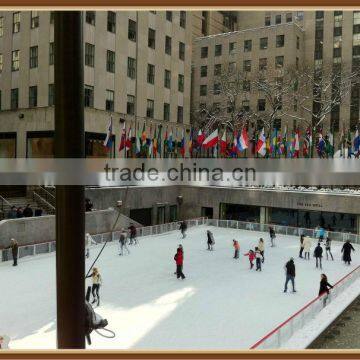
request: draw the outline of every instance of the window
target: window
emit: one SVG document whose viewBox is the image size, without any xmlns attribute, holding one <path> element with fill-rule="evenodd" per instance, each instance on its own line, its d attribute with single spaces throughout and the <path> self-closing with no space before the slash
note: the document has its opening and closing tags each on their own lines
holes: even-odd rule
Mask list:
<svg viewBox="0 0 360 360">
<path fill-rule="evenodd" d="M 96 26 L 95 25 L 96 14 L 95 11 L 86 11 L 86 23 Z"/>
<path fill-rule="evenodd" d="M 222 65 L 220 64 L 215 64 L 214 67 L 214 76 L 220 76 L 221 74 L 222 69 Z"/>
<path fill-rule="evenodd" d="M 2 93 L 0 89 L 0 112 L 2 109 Z"/>
<path fill-rule="evenodd" d="M 38 66 L 38 46 L 32 46 L 34 47 L 30 47 L 30 55 L 29 53 L 30 61 L 30 65 L 29 63 L 30 68 L 37 68 Z"/>
<path fill-rule="evenodd" d="M 147 99 L 147 101 L 146 116 L 149 118 L 153 118 L 154 116 L 154 100 Z"/>
<path fill-rule="evenodd" d="M 55 16 L 55 12 L 54 11 L 50 11 L 50 24 L 54 24 Z"/>
<path fill-rule="evenodd" d="M 243 65 L 243 71 L 246 72 L 251 72 L 251 60 L 244 60 Z"/>
<path fill-rule="evenodd" d="M 114 111 L 114 91 L 110 90 L 106 90 L 106 110 L 109 111 Z"/>
<path fill-rule="evenodd" d="M 114 33 L 116 32 L 116 13 L 114 12 L 108 11 L 107 16 L 107 31 Z"/>
<path fill-rule="evenodd" d="M 234 74 L 236 70 L 236 62 L 230 62 L 228 66 L 228 69 L 229 73 Z"/>
<path fill-rule="evenodd" d="M 221 90 L 221 84 L 219 83 L 214 83 L 213 90 L 214 95 L 216 95 L 220 94 Z"/>
<path fill-rule="evenodd" d="M 296 57 L 296 69 L 300 68 L 299 67 L 299 59 L 300 58 Z"/>
<path fill-rule="evenodd" d="M 95 46 L 95 45 L 89 43 L 85 43 L 85 65 L 92 67 L 94 67 Z"/>
<path fill-rule="evenodd" d="M 208 56 L 208 47 L 201 47 L 201 58 L 207 58 Z"/>
<path fill-rule="evenodd" d="M 12 68 L 11 66 L 12 71 L 18 71 L 19 69 L 20 54 L 20 50 L 15 50 L 13 51 L 12 52 Z"/>
<path fill-rule="evenodd" d="M 300 39 L 297 35 L 296 40 L 296 48 L 299 49 L 300 49 Z"/>
<path fill-rule="evenodd" d="M 166 88 L 170 89 L 171 85 L 171 71 L 167 70 L 165 70 L 164 83 L 165 88 Z"/>
<path fill-rule="evenodd" d="M 172 22 L 172 11 L 166 11 L 166 20 Z"/>
<path fill-rule="evenodd" d="M 0 17 L 0 36 L 1 38 L 4 34 L 4 17 Z"/>
<path fill-rule="evenodd" d="M 33 86 L 29 87 L 29 107 L 36 107 L 37 105 L 37 86 Z"/>
<path fill-rule="evenodd" d="M 343 12 L 341 11 L 334 11 L 334 27 L 341 27 L 342 25 L 343 16 Z"/>
<path fill-rule="evenodd" d="M 171 37 L 167 36 L 165 38 L 165 53 L 169 55 L 171 55 Z"/>
<path fill-rule="evenodd" d="M 304 12 L 302 11 L 298 11 L 296 14 L 296 20 L 302 21 L 304 17 Z"/>
<path fill-rule="evenodd" d="M 264 38 L 260 38 L 260 49 L 267 49 L 268 47 L 268 38 L 266 37 Z"/>
<path fill-rule="evenodd" d="M 288 23 L 292 22 L 292 13 L 286 13 L 286 22 Z"/>
<path fill-rule="evenodd" d="M 333 57 L 336 58 L 340 58 L 341 56 L 342 51 L 341 50 L 343 49 L 339 48 L 334 48 L 333 51 Z"/>
<path fill-rule="evenodd" d="M 207 85 L 200 85 L 200 96 L 206 96 L 207 94 Z"/>
<path fill-rule="evenodd" d="M 136 30 L 137 25 L 136 22 L 130 19 L 128 21 L 128 39 L 132 41 L 136 42 L 137 36 L 137 28 Z"/>
<path fill-rule="evenodd" d="M 275 18 L 275 24 L 281 24 L 282 20 L 281 17 L 281 13 L 280 15 L 276 15 Z"/>
<path fill-rule="evenodd" d="M 150 84 L 154 84 L 155 78 L 155 66 L 151 64 L 148 64 L 147 69 L 147 82 Z"/>
<path fill-rule="evenodd" d="M 200 71 L 200 76 L 203 77 L 207 77 L 207 66 L 201 66 Z"/>
<path fill-rule="evenodd" d="M 182 106 L 178 106 L 177 109 L 177 122 L 179 123 L 183 123 L 183 108 Z"/>
<path fill-rule="evenodd" d="M 360 34 L 354 34 L 353 37 L 353 46 L 357 46 L 360 45 Z"/>
<path fill-rule="evenodd" d="M 334 37 L 333 40 L 333 47 L 336 48 L 340 48 L 342 43 L 342 39 L 341 36 L 337 36 L 339 37 Z M 354 37 L 353 38 L 354 40 Z"/>
<path fill-rule="evenodd" d="M 179 59 L 181 60 L 185 60 L 185 44 L 183 42 L 179 42 Z"/>
<path fill-rule="evenodd" d="M 293 99 L 293 111 L 296 111 L 294 112 L 298 111 L 298 100 L 295 96 Z"/>
<path fill-rule="evenodd" d="M 360 23 L 360 11 L 354 11 L 353 14 L 353 24 L 355 25 L 359 25 Z"/>
<path fill-rule="evenodd" d="M 48 87 L 48 105 L 50 106 L 54 106 L 55 102 L 55 89 L 54 84 L 49 84 Z"/>
<path fill-rule="evenodd" d="M 258 99 L 258 111 L 265 111 L 266 107 L 266 103 L 265 99 Z"/>
<path fill-rule="evenodd" d="M 134 58 L 128 57 L 127 70 L 127 76 L 132 79 L 135 79 L 136 75 L 136 60 Z"/>
<path fill-rule="evenodd" d="M 131 95 L 127 95 L 127 114 L 132 115 L 136 114 L 135 113 L 135 96 Z"/>
<path fill-rule="evenodd" d="M 250 109 L 250 101 L 248 100 L 243 100 L 242 103 L 242 109 L 245 111 L 249 111 Z"/>
<path fill-rule="evenodd" d="M 150 13 L 155 14 L 156 14 L 156 11 L 150 11 Z"/>
<path fill-rule="evenodd" d="M 0 74 L 3 70 L 3 54 L 0 54 Z"/>
<path fill-rule="evenodd" d="M 215 56 L 221 56 L 222 54 L 222 46 L 221 44 L 217 44 L 216 46 L 215 44 Z"/>
<path fill-rule="evenodd" d="M 186 26 L 186 12 L 184 11 L 180 11 L 180 27 L 185 28 Z"/>
<path fill-rule="evenodd" d="M 334 37 L 337 37 L 342 35 L 342 27 L 334 27 Z M 355 31 L 352 32 L 356 33 L 356 32 L 355 25 L 353 30 L 355 30 Z"/>
<path fill-rule="evenodd" d="M 252 40 L 245 40 L 244 43 L 244 52 L 251 52 L 252 48 Z"/>
<path fill-rule="evenodd" d="M 54 42 L 51 42 L 49 45 L 49 65 L 53 65 L 54 63 Z"/>
<path fill-rule="evenodd" d="M 170 104 L 168 103 L 164 103 L 163 113 L 163 117 L 164 121 L 170 121 Z"/>
<path fill-rule="evenodd" d="M 155 49 L 156 39 L 155 41 L 156 37 L 156 33 L 155 30 L 154 30 L 150 28 L 148 30 L 148 47 L 153 48 L 151 49 Z"/>
<path fill-rule="evenodd" d="M 15 110 L 18 109 L 18 105 L 19 93 L 18 88 L 14 88 L 16 89 L 11 89 L 11 110 Z"/>
<path fill-rule="evenodd" d="M 112 50 L 107 50 L 107 60 L 106 67 L 107 71 L 111 73 L 115 73 L 115 52 L 111 51 Z"/>
<path fill-rule="evenodd" d="M 178 91 L 180 92 L 184 92 L 184 75 L 180 74 L 178 76 Z"/>
<path fill-rule="evenodd" d="M 84 106 L 87 107 L 93 107 L 94 105 L 94 88 L 93 86 L 85 85 L 84 94 Z"/>
<path fill-rule="evenodd" d="M 271 24 L 271 17 L 272 16 L 269 15 L 265 16 L 265 22 L 264 20 L 265 26 L 270 26 Z"/>
<path fill-rule="evenodd" d="M 39 26 L 39 15 L 38 11 L 31 11 L 31 23 L 30 25 L 31 29 L 38 28 Z"/>
<path fill-rule="evenodd" d="M 17 12 L 13 13 L 13 33 L 18 33 L 20 30 L 20 12 Z"/>
<path fill-rule="evenodd" d="M 259 69 L 260 71 L 264 71 L 267 70 L 267 58 L 260 58 L 259 61 Z"/>
<path fill-rule="evenodd" d="M 237 43 L 233 42 L 230 42 L 229 45 L 229 54 L 234 54 L 235 50 L 235 44 Z"/>
<path fill-rule="evenodd" d="M 284 56 L 276 56 L 275 59 L 275 68 L 283 68 L 284 64 Z"/>
<path fill-rule="evenodd" d="M 277 48 L 282 47 L 284 46 L 285 36 L 283 35 L 277 35 L 276 38 L 276 46 Z"/>
<path fill-rule="evenodd" d="M 324 11 L 316 11 L 315 16 L 316 19 L 323 19 L 324 17 Z"/>
<path fill-rule="evenodd" d="M 250 80 L 244 80 L 243 83 L 243 91 L 249 92 L 251 89 L 251 84 Z"/>
</svg>

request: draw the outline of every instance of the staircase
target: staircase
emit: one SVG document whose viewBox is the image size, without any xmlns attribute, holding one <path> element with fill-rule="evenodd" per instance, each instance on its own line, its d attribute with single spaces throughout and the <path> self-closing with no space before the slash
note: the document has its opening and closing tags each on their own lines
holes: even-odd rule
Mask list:
<svg viewBox="0 0 360 360">
<path fill-rule="evenodd" d="M 44 210 L 45 210 L 47 214 L 55 214 L 55 206 L 56 202 L 55 197 L 55 188 L 51 188 L 43 186 L 39 186 L 34 189 L 33 190 L 33 199 L 38 205 L 40 207 Z"/>
</svg>

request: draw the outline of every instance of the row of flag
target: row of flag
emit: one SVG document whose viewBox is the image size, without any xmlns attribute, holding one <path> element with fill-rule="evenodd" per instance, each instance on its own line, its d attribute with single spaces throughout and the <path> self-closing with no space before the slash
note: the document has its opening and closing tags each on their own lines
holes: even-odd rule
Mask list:
<svg viewBox="0 0 360 360">
<path fill-rule="evenodd" d="M 210 151 L 218 157 L 237 157 L 248 149 L 255 156 L 276 158 L 281 156 L 289 158 L 310 157 L 314 156 L 315 151 L 320 158 L 334 157 L 334 137 L 329 131 L 324 137 L 321 128 L 316 134 L 316 140 L 313 145 L 313 132 L 308 127 L 302 139 L 299 129 L 292 131 L 288 134 L 286 125 L 282 132 L 275 128 L 271 133 L 266 134 L 264 129 L 250 137 L 245 126 L 239 131 L 229 132 L 225 129 L 220 137 L 219 128 L 206 135 L 201 129 L 197 131 L 191 128 L 189 139 L 186 143 L 185 132 L 183 128 L 179 139 L 177 128 L 174 135 L 172 128 L 166 127 L 164 137 L 162 133 L 162 126 L 150 126 L 150 133 L 147 134 L 145 122 L 141 133 L 138 127 L 133 135 L 131 126 L 127 131 L 124 121 L 118 151 L 124 151 L 125 157 L 161 157 L 171 153 L 184 157 L 186 153 L 191 157 L 200 151 Z M 360 140 L 359 131 L 356 130 L 354 137 L 348 131 L 347 138 L 342 131 L 340 142 L 340 150 L 343 151 L 345 147 L 354 155 L 360 155 Z M 113 148 L 113 122 L 111 117 L 108 125 L 106 138 L 103 145 L 109 150 Z"/>
</svg>

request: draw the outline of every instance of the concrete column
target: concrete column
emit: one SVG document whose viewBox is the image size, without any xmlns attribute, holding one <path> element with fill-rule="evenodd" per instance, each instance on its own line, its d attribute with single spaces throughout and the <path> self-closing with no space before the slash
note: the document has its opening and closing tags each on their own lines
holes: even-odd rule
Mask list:
<svg viewBox="0 0 360 360">
<path fill-rule="evenodd" d="M 155 205 L 157 204 L 153 205 L 152 210 L 152 225 L 157 225 L 157 205 Z"/>
<path fill-rule="evenodd" d="M 359 234 L 360 236 L 360 215 L 357 215 L 356 224 L 357 230 L 357 234 Z"/>
<path fill-rule="evenodd" d="M 170 221 L 170 207 L 169 203 L 166 203 L 165 206 L 165 223 L 171 222 Z"/>
<path fill-rule="evenodd" d="M 16 157 L 19 158 L 26 158 L 26 145 L 27 147 L 26 140 L 26 131 L 22 131 L 18 130 L 17 132 L 16 147 Z"/>
<path fill-rule="evenodd" d="M 267 224 L 269 221 L 269 212 L 267 207 L 260 207 L 260 223 L 265 224 Z"/>
</svg>

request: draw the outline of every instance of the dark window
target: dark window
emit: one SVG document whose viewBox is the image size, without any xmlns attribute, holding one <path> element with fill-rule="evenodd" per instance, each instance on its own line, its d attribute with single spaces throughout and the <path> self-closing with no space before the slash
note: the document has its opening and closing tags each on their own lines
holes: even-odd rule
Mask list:
<svg viewBox="0 0 360 360">
<path fill-rule="evenodd" d="M 137 26 L 136 22 L 130 19 L 128 21 L 128 39 L 132 41 L 136 42 L 137 36 Z"/>
<path fill-rule="evenodd" d="M 53 65 L 54 63 L 54 42 L 50 42 L 52 43 L 49 43 L 49 65 Z"/>
<path fill-rule="evenodd" d="M 16 12 L 14 13 L 13 14 L 13 29 L 12 27 L 13 33 L 18 33 L 20 30 L 20 19 L 21 17 L 20 12 Z"/>
<path fill-rule="evenodd" d="M 31 29 L 38 28 L 39 26 L 39 15 L 38 11 L 31 11 L 31 23 L 30 25 Z"/>
<path fill-rule="evenodd" d="M 29 87 L 29 107 L 36 107 L 37 105 L 37 86 L 33 86 Z"/>
<path fill-rule="evenodd" d="M 340 114 L 340 106 L 338 105 L 336 105 L 331 111 L 330 123 L 331 129 L 332 132 L 337 131 L 339 130 Z"/>
<path fill-rule="evenodd" d="M 285 39 L 285 35 L 277 35 L 276 38 L 276 47 L 283 47 L 284 45 Z"/>
<path fill-rule="evenodd" d="M 208 56 L 208 47 L 201 47 L 201 58 L 207 58 Z"/>
<path fill-rule="evenodd" d="M 94 105 L 94 88 L 93 86 L 85 85 L 84 94 L 84 103 L 85 107 L 93 107 Z"/>
<path fill-rule="evenodd" d="M 154 84 L 155 78 L 155 66 L 151 64 L 148 64 L 147 69 L 147 82 L 150 84 Z"/>
<path fill-rule="evenodd" d="M 355 34 L 359 34 L 360 32 L 360 24 L 356 24 L 358 25 L 354 25 L 353 28 L 353 33 Z M 336 28 L 339 29 L 343 29 L 341 28 Z"/>
<path fill-rule="evenodd" d="M 4 17 L 1 16 L 0 19 L 0 36 L 1 38 L 4 34 Z"/>
<path fill-rule="evenodd" d="M 324 17 L 324 11 L 316 11 L 315 16 L 316 19 L 323 19 Z"/>
<path fill-rule="evenodd" d="M 163 117 L 164 121 L 170 121 L 170 104 L 166 103 L 164 103 L 163 113 Z"/>
<path fill-rule="evenodd" d="M 213 89 L 213 93 L 216 95 L 220 94 L 221 90 L 221 84 L 219 83 L 214 83 Z"/>
<path fill-rule="evenodd" d="M 183 28 L 187 27 L 186 26 L 186 12 L 184 11 L 180 11 L 180 26 Z"/>
<path fill-rule="evenodd" d="M 172 11 L 166 11 L 166 20 L 171 22 L 172 20 Z"/>
<path fill-rule="evenodd" d="M 207 66 L 201 66 L 200 71 L 200 76 L 203 77 L 207 77 Z"/>
<path fill-rule="evenodd" d="M 17 71 L 19 70 L 20 54 L 20 50 L 15 50 L 13 51 L 12 52 L 12 71 Z"/>
<path fill-rule="evenodd" d="M 342 34 L 342 27 L 334 27 L 334 37 L 341 36 Z"/>
<path fill-rule="evenodd" d="M 251 84 L 250 80 L 244 80 L 243 83 L 243 91 L 249 92 L 251 89 Z"/>
<path fill-rule="evenodd" d="M 341 57 L 342 49 L 340 48 L 334 48 L 333 51 L 333 56 L 334 58 L 338 58 Z"/>
<path fill-rule="evenodd" d="M 178 76 L 178 91 L 180 92 L 184 92 L 184 75 L 180 74 Z"/>
<path fill-rule="evenodd" d="M 282 68 L 284 65 L 284 56 L 276 56 L 275 59 L 275 68 Z"/>
<path fill-rule="evenodd" d="M 107 16 L 107 31 L 114 33 L 116 32 L 116 13 L 111 11 L 108 11 Z"/>
<path fill-rule="evenodd" d="M 92 67 L 94 67 L 95 46 L 95 45 L 89 43 L 85 43 L 85 65 Z"/>
<path fill-rule="evenodd" d="M 265 111 L 266 107 L 266 103 L 265 99 L 258 99 L 258 111 Z"/>
<path fill-rule="evenodd" d="M 181 60 L 185 60 L 185 44 L 183 42 L 179 42 L 179 59 Z"/>
<path fill-rule="evenodd" d="M 222 54 L 222 46 L 221 44 L 217 44 L 216 46 L 215 44 L 215 56 L 221 56 Z"/>
<path fill-rule="evenodd" d="M 148 47 L 153 48 L 151 49 L 155 49 L 156 41 L 156 33 L 154 29 L 149 28 L 148 31 Z"/>
<path fill-rule="evenodd" d="M 286 13 L 286 21 L 287 23 L 292 22 L 292 13 Z"/>
<path fill-rule="evenodd" d="M 3 70 L 3 54 L 0 54 L 0 74 Z"/>
<path fill-rule="evenodd" d="M 251 60 L 244 60 L 243 65 L 243 71 L 247 72 L 251 72 Z"/>
<path fill-rule="evenodd" d="M 232 54 L 235 50 L 235 42 L 230 42 L 229 45 L 229 53 Z"/>
<path fill-rule="evenodd" d="M 260 38 L 260 49 L 267 49 L 268 47 L 268 38 L 266 37 L 264 38 Z"/>
<path fill-rule="evenodd" d="M 250 52 L 252 49 L 252 40 L 245 40 L 244 43 L 244 52 Z"/>
<path fill-rule="evenodd" d="M 132 79 L 135 79 L 136 75 L 136 60 L 134 58 L 128 57 L 127 72 L 127 76 Z"/>
<path fill-rule="evenodd" d="M 38 46 L 32 46 L 34 47 L 30 47 L 30 65 L 29 63 L 30 68 L 37 68 L 38 66 Z"/>
<path fill-rule="evenodd" d="M 136 114 L 135 113 L 135 96 L 131 95 L 127 95 L 127 114 L 132 115 Z"/>
<path fill-rule="evenodd" d="M 48 89 L 48 105 L 50 106 L 54 106 L 55 102 L 55 88 L 54 84 L 49 84 Z"/>
<path fill-rule="evenodd" d="M 171 71 L 167 70 L 165 70 L 164 83 L 165 88 L 166 88 L 170 89 L 171 85 Z"/>
<path fill-rule="evenodd" d="M 207 94 L 207 85 L 200 85 L 200 96 L 206 96 Z"/>
<path fill-rule="evenodd" d="M 250 104 L 249 100 L 243 100 L 242 103 L 242 109 L 245 111 L 249 111 L 250 109 Z"/>
<path fill-rule="evenodd" d="M 50 24 L 54 24 L 55 16 L 55 11 L 50 11 Z"/>
<path fill-rule="evenodd" d="M 146 116 L 149 118 L 154 118 L 154 101 L 149 99 L 147 99 L 147 103 Z"/>
<path fill-rule="evenodd" d="M 178 106 L 177 109 L 177 122 L 179 123 L 183 123 L 183 108 L 182 106 Z"/>
<path fill-rule="evenodd" d="M 265 25 L 266 26 L 270 26 L 271 24 L 271 16 L 267 15 L 266 17 L 265 15 L 265 23 L 264 21 Z"/>
<path fill-rule="evenodd" d="M 96 14 L 95 11 L 86 11 L 86 23 L 96 26 L 95 25 Z"/>
<path fill-rule="evenodd" d="M 281 24 L 282 20 L 281 15 L 276 15 L 275 18 L 275 24 Z"/>
<path fill-rule="evenodd" d="M 214 76 L 220 76 L 221 74 L 222 69 L 222 65 L 220 64 L 215 64 L 214 67 Z"/>
<path fill-rule="evenodd" d="M 267 58 L 260 58 L 259 61 L 259 70 L 262 71 L 267 70 Z"/>
<path fill-rule="evenodd" d="M 172 46 L 171 43 L 171 37 L 167 36 L 165 38 L 165 53 L 169 55 L 171 55 Z"/>
<path fill-rule="evenodd" d="M 107 63 L 106 68 L 108 72 L 115 73 L 115 52 L 111 51 L 112 50 L 107 50 Z"/>
<path fill-rule="evenodd" d="M 105 106 L 107 111 L 114 111 L 114 91 L 110 90 L 106 90 L 106 102 Z"/>
<path fill-rule="evenodd" d="M 14 88 L 16 89 L 11 89 L 11 110 L 15 110 L 18 109 L 19 90 L 18 88 Z"/>
</svg>

